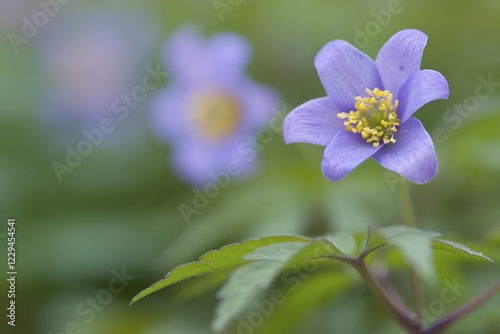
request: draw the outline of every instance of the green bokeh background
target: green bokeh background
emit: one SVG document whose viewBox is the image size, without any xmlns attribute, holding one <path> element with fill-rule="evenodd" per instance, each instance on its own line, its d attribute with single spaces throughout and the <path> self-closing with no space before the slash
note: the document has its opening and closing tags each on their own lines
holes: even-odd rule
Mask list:
<svg viewBox="0 0 500 334">
<path fill-rule="evenodd" d="M 38 64 L 40 56 L 36 36 L 15 55 L 6 37 L 0 40 L 0 177 L 1 261 L 1 309 L 6 313 L 6 218 L 17 218 L 17 327 L 8 327 L 2 312 L 2 333 L 62 333 L 67 323 L 75 320 L 82 333 L 99 334 L 211 333 L 209 327 L 216 303 L 215 293 L 221 283 L 216 276 L 206 280 L 192 280 L 151 296 L 129 308 L 131 298 L 179 264 L 193 260 L 206 251 L 233 242 L 269 234 L 302 234 L 313 236 L 343 230 L 361 235 L 370 226 L 385 226 L 403 223 L 393 176 L 373 161 L 367 161 L 339 183 L 331 183 L 320 174 L 322 148 L 303 144 L 285 146 L 281 133 L 262 151 L 262 166 L 252 178 L 239 182 L 234 180 L 186 225 L 178 209 L 179 204 L 193 202 L 193 189 L 175 177 L 168 163 L 168 147 L 150 134 L 145 101 L 105 140 L 126 142 L 126 150 L 115 152 L 107 146 L 98 147 L 60 184 L 50 165 L 65 158 L 66 137 L 42 120 L 41 96 L 46 86 Z M 281 93 L 288 109 L 325 94 L 312 62 L 322 45 L 335 38 L 355 42 L 358 30 L 373 29 L 362 50 L 373 58 L 388 38 L 401 29 L 418 28 L 430 36 L 421 67 L 439 70 L 449 81 L 451 98 L 426 105 L 416 115 L 431 133 L 441 127 L 447 139 L 435 143 L 441 171 L 429 185 L 411 185 L 418 226 L 439 232 L 486 254 L 500 263 L 500 88 L 498 83 L 490 97 L 480 102 L 455 129 L 443 116 L 447 110 L 474 98 L 479 76 L 500 83 L 500 4 L 497 0 L 469 1 L 465 0 L 431 1 L 399 0 L 400 13 L 391 15 L 386 25 L 377 23 L 372 11 L 388 10 L 389 1 L 265 0 L 243 1 L 220 19 L 211 0 L 150 0 L 142 3 L 82 1 L 77 5 L 83 10 L 105 7 L 123 15 L 133 12 L 144 14 L 157 29 L 147 60 L 139 68 L 161 62 L 161 49 L 171 33 L 186 21 L 197 25 L 205 35 L 220 31 L 235 31 L 247 37 L 254 46 L 254 57 L 248 70 L 256 80 L 276 87 Z M 276 286 L 289 294 L 286 303 L 270 317 L 268 323 L 251 333 L 397 333 L 401 332 L 355 276 L 340 265 L 336 267 L 339 277 L 321 273 L 303 281 L 296 292 L 277 279 Z M 452 303 L 446 304 L 443 314 L 450 312 L 500 278 L 500 266 L 452 255 L 436 255 L 439 279 L 436 285 L 426 286 L 425 306 L 440 296 L 446 281 L 457 280 L 468 288 Z M 78 305 L 108 286 L 114 268 L 136 277 L 88 323 L 74 311 Z M 500 295 L 450 329 L 449 333 L 500 333 Z M 402 291 L 407 291 L 407 272 L 400 258 L 391 252 L 374 260 L 384 270 L 383 258 L 390 259 L 391 278 Z M 2 37 L 10 31 L 19 33 L 20 24 L 3 28 Z M 60 17 L 77 4 L 72 2 L 61 7 Z M 132 126 L 139 128 L 139 135 L 126 132 Z M 29 11 L 15 13 L 19 18 L 31 15 Z"/>
</svg>

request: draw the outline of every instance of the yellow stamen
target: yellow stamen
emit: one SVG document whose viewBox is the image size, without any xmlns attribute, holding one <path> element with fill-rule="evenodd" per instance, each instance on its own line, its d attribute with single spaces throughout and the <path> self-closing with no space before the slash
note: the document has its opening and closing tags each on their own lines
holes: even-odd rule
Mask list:
<svg viewBox="0 0 500 334">
<path fill-rule="evenodd" d="M 189 118 L 196 131 L 205 139 L 212 141 L 219 141 L 231 135 L 238 126 L 240 119 L 240 108 L 237 100 L 232 95 L 218 91 L 209 90 L 196 94 L 192 98 L 189 107 Z"/>
<path fill-rule="evenodd" d="M 368 89 L 365 90 L 368 95 L 367 97 L 355 96 L 355 111 L 343 112 L 336 115 L 342 119 L 347 119 L 344 123 L 346 130 L 355 133 L 359 133 L 364 140 L 368 143 L 372 143 L 373 147 L 379 147 L 381 140 L 384 144 L 395 143 L 394 133 L 397 132 L 397 128 L 400 124 L 400 120 L 397 115 L 398 99 L 392 104 L 393 96 L 389 91 L 376 88 L 372 90 Z"/>
</svg>

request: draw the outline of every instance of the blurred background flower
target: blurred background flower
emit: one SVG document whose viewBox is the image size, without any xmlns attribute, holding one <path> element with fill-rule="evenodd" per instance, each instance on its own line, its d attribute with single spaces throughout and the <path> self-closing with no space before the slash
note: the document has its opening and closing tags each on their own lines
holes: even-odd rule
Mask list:
<svg viewBox="0 0 500 334">
<path fill-rule="evenodd" d="M 36 6 L 34 2 L 27 0 L 0 0 L 0 27 L 8 30 L 19 29 L 22 23 L 21 18 L 25 15 L 32 12 L 35 7 Z"/>
<path fill-rule="evenodd" d="M 173 163 L 178 174 L 192 184 L 202 185 L 211 180 L 216 173 L 230 169 L 232 175 L 240 178 L 250 172 L 256 165 L 256 149 L 247 144 L 248 138 L 264 127 L 274 113 L 279 111 L 280 103 L 277 93 L 271 89 L 256 83 L 248 77 L 246 70 L 252 54 L 252 47 L 244 37 L 233 33 L 218 33 L 205 40 L 194 26 L 184 26 L 175 32 L 170 39 L 164 53 L 165 65 L 171 75 L 169 87 L 159 94 L 152 108 L 152 123 L 158 135 L 168 140 L 173 146 Z"/>
<path fill-rule="evenodd" d="M 177 68 L 169 68 L 168 88 L 153 91 L 123 120 L 110 110 L 110 102 L 142 84 L 148 66 L 153 69 L 168 59 L 164 53 L 165 42 L 188 21 L 194 23 L 209 40 L 224 30 L 243 36 L 253 46 L 254 54 L 248 65 L 249 76 L 278 90 L 290 109 L 325 93 L 313 65 L 315 54 L 329 41 L 339 38 L 350 42 L 373 58 L 388 38 L 401 29 L 416 28 L 430 36 L 421 68 L 438 68 L 450 83 L 450 99 L 426 105 L 416 115 L 434 139 L 441 170 L 432 182 L 412 188 L 419 227 L 436 230 L 499 261 L 500 139 L 498 129 L 500 122 L 500 45 L 498 41 L 498 0 L 475 2 L 402 1 L 395 11 L 386 0 L 352 2 L 319 0 L 242 1 L 219 16 L 213 1 L 183 0 L 138 2 L 92 0 L 60 4 L 59 11 L 16 55 L 7 37 L 0 40 L 0 246 L 4 250 L 7 217 L 17 217 L 18 234 L 18 323 L 15 330 L 20 333 L 70 333 L 75 322 L 82 333 L 99 334 L 208 333 L 221 277 L 187 282 L 166 290 L 129 307 L 132 297 L 177 265 L 193 260 L 208 250 L 246 238 L 272 234 L 304 234 L 312 236 L 339 230 L 363 233 L 367 227 L 402 223 L 394 190 L 395 178 L 372 160 L 360 165 L 348 178 L 332 184 L 322 176 L 319 164 L 323 148 L 305 144 L 285 146 L 282 135 L 276 133 L 260 152 L 262 168 L 251 178 L 222 189 L 186 224 L 178 207 L 181 203 L 192 206 L 197 194 L 169 169 L 177 146 L 173 143 L 169 164 L 165 164 L 165 144 L 156 138 L 165 132 L 151 129 L 148 110 L 167 90 L 189 77 L 173 77 Z M 275 282 L 286 294 L 287 301 L 254 333 L 399 333 L 383 311 L 353 279 L 342 285 L 323 272 L 302 281 L 299 289 L 290 292 L 289 285 Z M 457 278 L 468 287 L 455 302 L 444 306 L 446 314 L 500 276 L 499 266 L 469 261 L 453 255 L 439 255 L 437 260 L 441 282 L 427 289 L 426 303 L 440 295 L 444 280 Z M 65 163 L 66 147 L 85 139 L 82 129 L 94 129 L 94 119 L 109 117 L 116 129 L 105 136 L 101 144 L 59 182 L 51 165 L 54 161 Z M 449 333 L 477 333 L 479 323 L 486 334 L 500 332 L 498 319 L 499 299 L 495 298 Z M 30 19 L 43 8 L 35 1 L 33 10 L 0 12 L 13 23 L 8 27 L 0 22 L 2 37 L 10 32 L 21 33 L 23 15 Z M 131 278 L 120 292 L 107 294 L 114 270 L 124 270 Z M 395 282 L 407 282 L 400 258 L 390 258 Z M 5 269 L 0 276 L 0 291 L 6 291 Z M 3 321 L 0 332 L 14 332 Z M 6 255 L 1 255 L 0 267 L 5 268 Z M 336 274 L 347 276 L 340 265 Z M 148 28 L 158 26 L 158 35 Z M 186 59 L 186 67 L 197 62 Z"/>
<path fill-rule="evenodd" d="M 128 92 L 138 82 L 145 71 L 145 65 L 148 61 L 156 32 L 152 24 L 144 15 L 127 12 L 114 12 L 106 8 L 99 10 L 90 10 L 80 9 L 55 17 L 51 24 L 37 41 L 40 49 L 40 66 L 45 77 L 45 86 L 47 91 L 41 108 L 44 113 L 49 113 L 50 120 L 55 123 L 86 125 L 96 125 L 102 118 L 111 116 L 113 100 Z"/>
</svg>

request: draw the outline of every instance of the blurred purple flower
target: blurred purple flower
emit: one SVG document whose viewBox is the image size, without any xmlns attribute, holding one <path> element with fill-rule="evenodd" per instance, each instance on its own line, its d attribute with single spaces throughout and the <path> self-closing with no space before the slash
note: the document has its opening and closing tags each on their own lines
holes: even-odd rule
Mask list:
<svg viewBox="0 0 500 334">
<path fill-rule="evenodd" d="M 298 107 L 286 117 L 284 127 L 285 143 L 302 142 L 326 146 L 323 158 L 322 167 L 323 174 L 332 181 L 340 180 L 366 159 L 372 157 L 384 167 L 416 183 L 427 183 L 436 175 L 438 166 L 434 146 L 431 138 L 420 122 L 411 115 L 427 103 L 437 99 L 446 99 L 450 93 L 446 79 L 440 73 L 430 70 L 420 70 L 421 59 L 428 36 L 417 30 L 404 30 L 395 34 L 381 49 L 375 61 L 345 41 L 335 40 L 324 46 L 315 58 L 315 65 L 328 96 L 312 100 Z"/>
<path fill-rule="evenodd" d="M 131 14 L 118 15 L 103 8 L 103 11 L 84 13 L 80 10 L 76 13 L 70 13 L 60 17 L 49 28 L 44 36 L 39 40 L 41 56 L 40 60 L 45 76 L 47 90 L 44 97 L 46 113 L 51 121 L 63 124 L 74 123 L 78 126 L 94 126 L 104 117 L 110 117 L 112 102 L 140 82 L 140 75 L 145 72 L 146 57 L 153 40 L 155 31 L 145 18 L 139 15 Z"/>
<path fill-rule="evenodd" d="M 246 175 L 254 169 L 256 161 L 256 152 L 248 144 L 248 138 L 262 128 L 271 117 L 273 110 L 277 108 L 280 101 L 274 90 L 254 82 L 246 73 L 246 67 L 251 57 L 251 46 L 243 37 L 234 33 L 218 33 L 205 40 L 194 27 L 184 26 L 174 33 L 165 49 L 165 64 L 170 75 L 170 86 L 159 94 L 153 104 L 151 112 L 154 129 L 158 136 L 171 143 L 172 149 L 172 157 L 174 168 L 182 178 L 193 184 L 202 184 L 213 178 L 211 174 L 226 170 L 229 162 L 236 166 L 238 176 Z"/>
<path fill-rule="evenodd" d="M 35 2 L 27 0 L 0 0 L 0 28 L 10 29 L 21 29 L 22 23 L 23 25 L 22 19 L 23 15 L 28 15 L 33 13 L 36 9 Z"/>
</svg>

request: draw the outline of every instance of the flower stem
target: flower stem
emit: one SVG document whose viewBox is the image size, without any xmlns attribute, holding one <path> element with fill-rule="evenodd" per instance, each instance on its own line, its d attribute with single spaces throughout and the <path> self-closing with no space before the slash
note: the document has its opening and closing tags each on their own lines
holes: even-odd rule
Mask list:
<svg viewBox="0 0 500 334">
<path fill-rule="evenodd" d="M 424 333 L 427 334 L 436 334 L 441 332 L 459 320 L 468 313 L 472 311 L 487 300 L 500 291 L 500 282 L 497 283 L 462 307 L 458 309 L 450 314 L 438 320 L 427 329 Z"/>
<path fill-rule="evenodd" d="M 403 213 L 406 225 L 409 227 L 414 227 L 416 226 L 414 213 L 411 198 L 409 187 L 407 182 L 402 179 L 399 183 L 400 194 Z M 412 297 L 413 303 L 415 311 L 419 320 L 423 319 L 422 318 L 422 305 L 420 283 L 418 276 L 414 268 L 410 266 L 410 274 Z"/>
<path fill-rule="evenodd" d="M 412 267 L 410 267 L 410 271 L 411 279 L 412 297 L 414 309 L 418 319 L 420 320 L 423 318 L 422 311 L 422 305 L 420 281 L 417 274 L 415 269 Z"/>
<path fill-rule="evenodd" d="M 415 320 L 410 312 L 397 300 L 389 295 L 374 278 L 362 260 L 357 260 L 350 263 L 358 272 L 375 296 L 386 308 L 400 325 L 404 328 L 411 334 L 417 334 L 422 333 L 422 325 L 419 319 Z"/>
<path fill-rule="evenodd" d="M 405 222 L 408 227 L 416 227 L 413 209 L 409 187 L 406 181 L 404 180 L 400 180 L 402 181 L 398 182 L 400 186 L 399 188 L 400 192 L 401 200 Z"/>
</svg>

